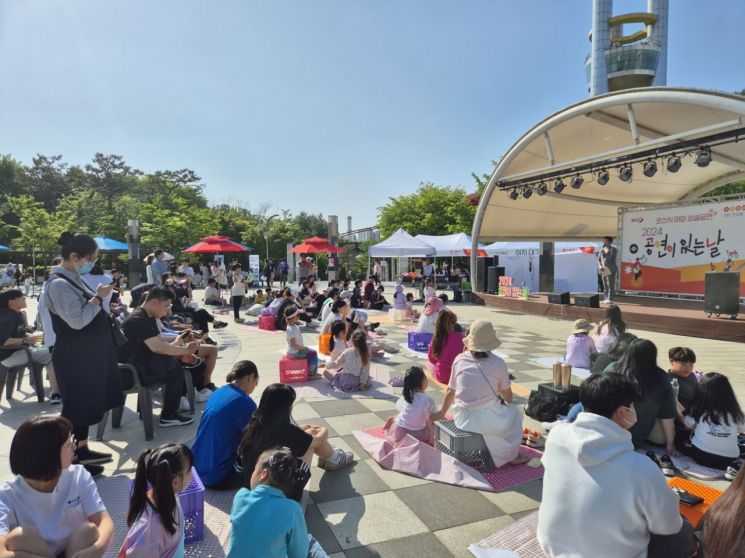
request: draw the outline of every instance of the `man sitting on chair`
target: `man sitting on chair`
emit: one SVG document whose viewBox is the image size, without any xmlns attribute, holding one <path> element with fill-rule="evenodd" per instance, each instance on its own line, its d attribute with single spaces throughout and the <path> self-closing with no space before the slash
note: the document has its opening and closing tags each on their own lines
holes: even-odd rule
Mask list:
<svg viewBox="0 0 745 558">
<path fill-rule="evenodd" d="M 176 357 L 192 354 L 198 349 L 199 342 L 183 344 L 181 335 L 171 342 L 166 341 L 161 335 L 156 322 L 168 314 L 173 300 L 173 292 L 163 287 L 153 287 L 146 296 L 142 306 L 134 310 L 123 322 L 122 329 L 128 341 L 120 350 L 120 359 L 135 365 L 142 375 L 141 380 L 144 385 L 164 384 L 163 403 L 160 419 L 160 427 L 166 427 L 186 425 L 193 422 L 193 418 L 178 414 L 180 400 L 184 387 L 184 368 Z"/>
<path fill-rule="evenodd" d="M 49 373 L 53 375 L 50 349 L 39 347 L 31 347 L 35 343 L 42 340 L 44 334 L 40 332 L 30 332 L 22 312 L 26 307 L 26 299 L 22 291 L 18 289 L 8 289 L 0 293 L 0 364 L 8 369 L 29 364 L 28 360 L 29 356 L 25 349 L 29 349 L 33 363 L 46 366 Z"/>
</svg>

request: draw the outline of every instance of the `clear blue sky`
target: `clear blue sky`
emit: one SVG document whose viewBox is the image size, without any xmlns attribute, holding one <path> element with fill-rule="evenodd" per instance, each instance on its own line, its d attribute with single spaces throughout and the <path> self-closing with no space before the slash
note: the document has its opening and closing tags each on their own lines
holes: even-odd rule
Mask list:
<svg viewBox="0 0 745 558">
<path fill-rule="evenodd" d="M 0 4 L 0 151 L 29 164 L 34 153 L 62 154 L 69 163 L 86 164 L 96 151 L 121 154 L 132 165 L 145 171 L 190 167 L 202 175 L 210 201 L 239 201 L 250 207 L 267 200 L 277 208 L 339 214 L 341 229 L 352 214 L 355 227 L 371 225 L 386 197 L 413 192 L 421 180 L 472 189 L 471 171 L 484 172 L 529 127 L 552 112 L 587 97 L 583 60 L 589 49 L 587 34 L 591 25 L 590 0 L 366 0 L 124 0 L 3 0 Z M 745 88 L 745 60 L 740 53 L 745 7 L 743 0 L 671 0 L 668 84 L 735 91 Z M 615 14 L 644 9 L 646 1 L 616 0 Z"/>
</svg>

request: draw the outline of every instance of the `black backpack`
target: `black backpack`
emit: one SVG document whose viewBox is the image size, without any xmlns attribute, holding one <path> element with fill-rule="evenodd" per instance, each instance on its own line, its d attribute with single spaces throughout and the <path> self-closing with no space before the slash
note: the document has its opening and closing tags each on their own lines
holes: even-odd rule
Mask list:
<svg viewBox="0 0 745 558">
<path fill-rule="evenodd" d="M 561 391 L 553 388 L 552 384 L 540 384 L 537 390 L 532 390 L 525 406 L 525 414 L 534 419 L 543 422 L 553 422 L 560 416 L 566 415 L 571 407 L 579 401 L 579 389 L 575 386 L 571 386 L 569 389 Z"/>
</svg>

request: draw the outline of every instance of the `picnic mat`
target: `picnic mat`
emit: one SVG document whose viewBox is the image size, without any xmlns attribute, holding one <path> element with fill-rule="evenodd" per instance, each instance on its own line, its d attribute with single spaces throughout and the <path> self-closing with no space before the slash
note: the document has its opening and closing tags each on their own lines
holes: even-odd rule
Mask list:
<svg viewBox="0 0 745 558">
<path fill-rule="evenodd" d="M 393 388 L 388 382 L 390 373 L 386 370 L 381 370 L 374 366 L 371 366 L 370 373 L 370 377 L 372 385 L 370 389 L 362 391 L 352 392 L 346 392 L 333 388 L 328 380 L 321 375 L 320 378 L 303 382 L 293 383 L 298 398 L 307 398 L 330 397 L 341 399 L 394 399 L 398 397 Z M 319 375 L 323 371 L 319 369 Z"/>
<path fill-rule="evenodd" d="M 240 327 L 251 332 L 256 333 L 256 332 L 264 334 L 285 334 L 286 332 L 282 330 L 267 330 L 261 329 L 256 325 L 248 325 L 244 324 Z"/>
<path fill-rule="evenodd" d="M 313 345 L 307 345 L 308 348 L 314 350 L 317 354 L 319 361 L 327 362 L 330 358 L 330 355 L 325 355 L 320 353 L 319 349 L 318 344 Z M 381 354 L 374 354 L 370 356 L 374 360 L 379 360 L 385 362 L 388 357 L 386 352 Z M 283 355 L 287 354 L 287 349 L 285 348 L 283 349 L 279 349 L 278 352 Z"/>
<path fill-rule="evenodd" d="M 682 455 L 679 457 L 670 456 L 675 467 L 685 475 L 701 480 L 712 480 L 724 478 L 724 471 L 703 466 L 695 462 L 692 458 Z M 647 451 L 651 451 L 660 456 L 667 453 L 666 449 L 647 445 L 637 451 L 645 455 Z"/>
<path fill-rule="evenodd" d="M 468 546 L 469 551 L 478 558 L 508 558 L 512 557 L 527 558 L 546 558 L 537 541 L 538 510 L 504 528 L 478 542 Z"/>
<path fill-rule="evenodd" d="M 544 477 L 544 467 L 533 468 L 526 465 L 506 465 L 492 472 L 482 473 L 433 447 L 407 435 L 396 447 L 386 440 L 382 426 L 353 432 L 354 436 L 371 457 L 384 468 L 430 480 L 479 490 L 498 491 Z M 520 453 L 533 458 L 542 456 L 542 452 L 521 445 Z"/>
<path fill-rule="evenodd" d="M 229 539 L 230 527 L 230 512 L 235 491 L 215 491 L 207 489 L 205 493 L 204 518 L 204 538 L 200 541 L 185 546 L 185 557 L 204 557 L 219 558 L 225 556 Z M 96 480 L 99 493 L 114 523 L 115 531 L 112 541 L 104 556 L 115 558 L 127 534 L 126 515 L 129 507 L 130 477 L 121 475 L 112 477 L 103 477 Z"/>
</svg>

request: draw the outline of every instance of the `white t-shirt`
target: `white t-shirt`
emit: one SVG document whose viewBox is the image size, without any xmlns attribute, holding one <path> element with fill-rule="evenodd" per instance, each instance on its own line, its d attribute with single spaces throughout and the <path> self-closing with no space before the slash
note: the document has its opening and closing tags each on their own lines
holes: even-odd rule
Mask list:
<svg viewBox="0 0 745 558">
<path fill-rule="evenodd" d="M 89 517 L 106 509 L 98 493 L 96 485 L 91 476 L 82 465 L 72 465 L 61 472 L 59 482 L 52 493 L 37 492 L 20 476 L 0 487 L 0 536 L 7 536 L 15 527 L 32 525 L 37 529 L 56 555 L 64 551 L 67 545 L 69 535 L 74 529 L 87 522 Z"/>
<path fill-rule="evenodd" d="M 243 296 L 246 294 L 246 290 L 245 281 L 242 275 L 236 274 L 232 274 L 233 284 L 231 288 L 231 296 Z"/>
<path fill-rule="evenodd" d="M 299 325 L 288 325 L 286 331 L 286 337 L 288 349 L 287 348 L 287 353 L 292 356 L 296 356 L 298 353 L 298 351 L 292 348 L 291 341 L 293 339 L 295 340 L 296 344 L 302 346 L 303 342 L 302 334 Z"/>
<path fill-rule="evenodd" d="M 397 425 L 410 431 L 419 431 L 426 427 L 431 417 L 436 411 L 436 407 L 435 402 L 431 396 L 421 392 L 416 392 L 413 397 L 413 403 L 409 404 L 403 397 L 399 398 L 395 406 L 399 412 L 396 418 Z"/>
<path fill-rule="evenodd" d="M 331 327 L 334 321 L 342 320 L 341 315 L 333 312 L 329 312 L 327 316 L 323 320 L 321 326 L 321 333 L 330 333 Z"/>
<path fill-rule="evenodd" d="M 193 277 L 194 275 L 194 271 L 192 267 L 184 267 L 183 265 L 179 268 L 181 272 L 185 273 L 185 275 L 189 277 Z"/>
<path fill-rule="evenodd" d="M 692 444 L 699 449 L 706 452 L 724 457 L 731 457 L 735 459 L 741 454 L 737 442 L 737 436 L 739 431 L 745 431 L 745 425 L 734 423 L 731 416 L 729 418 L 730 425 L 724 424 L 718 425 L 711 423 L 707 420 L 700 420 L 697 423 L 693 417 L 685 416 L 685 425 L 694 430 L 691 440 Z"/>
</svg>

